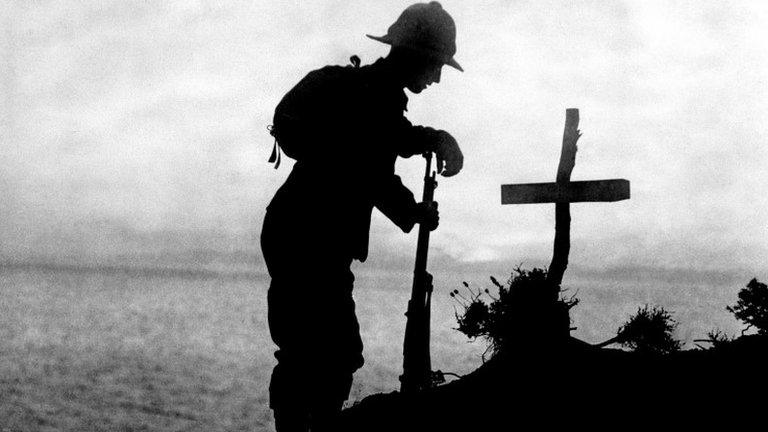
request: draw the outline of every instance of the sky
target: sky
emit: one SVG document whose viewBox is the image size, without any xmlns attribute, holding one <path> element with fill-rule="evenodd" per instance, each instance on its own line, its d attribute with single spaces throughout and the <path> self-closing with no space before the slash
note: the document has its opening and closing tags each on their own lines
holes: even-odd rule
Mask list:
<svg viewBox="0 0 768 432">
<path fill-rule="evenodd" d="M 441 211 L 441 226 L 432 236 L 432 256 L 437 267 L 481 268 L 490 264 L 548 263 L 554 230 L 554 205 L 501 206 L 501 184 L 555 181 L 566 108 L 580 109 L 582 134 L 572 180 L 630 179 L 630 201 L 572 204 L 571 268 L 600 272 L 635 269 L 739 272 L 745 278 L 768 276 L 768 193 L 768 147 L 768 3 L 757 1 L 446 1 L 441 2 L 457 23 L 457 59 L 466 72 L 444 68 L 441 83 L 410 99 L 407 116 L 412 122 L 447 130 L 456 137 L 465 155 L 465 168 L 458 176 L 440 180 L 436 195 Z M 273 142 L 266 129 L 279 98 L 309 71 L 330 64 L 346 64 L 355 53 L 367 64 L 387 54 L 388 47 L 366 38 L 365 34 L 381 35 L 411 1 L 117 1 L 10 1 L 2 3 L 0 82 L 0 256 L 6 260 L 73 260 L 80 263 L 143 260 L 157 263 L 228 264 L 263 269 L 258 244 L 264 208 L 290 171 L 290 160 L 275 171 L 267 161 Z M 378 213 L 374 214 L 369 269 L 394 267 L 409 272 L 416 234 L 405 235 Z M 420 196 L 423 159 L 398 161 L 398 171 L 406 184 Z"/>
</svg>

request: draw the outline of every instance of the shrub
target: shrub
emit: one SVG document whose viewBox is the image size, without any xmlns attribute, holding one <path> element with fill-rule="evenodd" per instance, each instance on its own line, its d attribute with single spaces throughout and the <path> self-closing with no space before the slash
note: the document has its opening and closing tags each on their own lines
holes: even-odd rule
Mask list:
<svg viewBox="0 0 768 432">
<path fill-rule="evenodd" d="M 768 287 L 763 283 L 758 282 L 756 279 L 752 279 L 738 294 L 738 300 L 736 304 L 725 308 L 737 318 L 748 325 L 744 332 L 753 327 L 757 328 L 758 335 L 768 335 Z"/>
<path fill-rule="evenodd" d="M 577 304 L 578 300 L 574 296 L 567 299 L 562 297 L 559 288 L 548 283 L 546 270 L 535 268 L 531 270 L 524 270 L 517 267 L 504 285 L 495 278 L 489 278 L 497 290 L 497 297 L 488 289 L 473 290 L 467 282 L 462 283 L 469 294 L 465 296 L 457 289 L 450 294 L 461 306 L 464 311 L 455 313 L 458 324 L 457 330 L 472 339 L 483 338 L 488 342 L 488 351 L 495 354 L 511 343 L 532 344 L 530 343 L 554 342 L 556 338 L 569 334 L 570 322 L 567 311 Z"/>
<path fill-rule="evenodd" d="M 733 341 L 733 338 L 729 336 L 721 330 L 717 329 L 718 330 L 713 330 L 707 333 L 707 337 L 706 341 L 710 342 L 713 348 L 721 347 L 726 345 Z"/>
<path fill-rule="evenodd" d="M 680 350 L 681 343 L 672 336 L 678 323 L 672 318 L 671 314 L 662 307 L 650 307 L 646 305 L 638 309 L 637 313 L 633 316 L 618 329 L 615 341 L 636 352 L 660 354 L 666 354 Z"/>
</svg>

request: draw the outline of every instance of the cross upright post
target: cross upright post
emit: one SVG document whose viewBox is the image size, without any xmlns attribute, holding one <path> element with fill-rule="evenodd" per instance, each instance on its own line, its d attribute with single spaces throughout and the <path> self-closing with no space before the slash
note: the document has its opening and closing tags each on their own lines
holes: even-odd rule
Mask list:
<svg viewBox="0 0 768 432">
<path fill-rule="evenodd" d="M 566 110 L 566 119 L 560 160 L 555 183 L 506 184 L 501 186 L 501 201 L 503 205 L 511 204 L 556 203 L 555 237 L 553 255 L 547 276 L 549 285 L 552 289 L 552 295 L 557 296 L 562 279 L 567 266 L 570 246 L 570 202 L 611 202 L 630 199 L 630 184 L 628 180 L 622 179 L 571 182 L 570 177 L 574 167 L 577 148 L 576 144 L 581 134 L 578 128 L 579 118 L 579 110 L 573 108 Z"/>
</svg>

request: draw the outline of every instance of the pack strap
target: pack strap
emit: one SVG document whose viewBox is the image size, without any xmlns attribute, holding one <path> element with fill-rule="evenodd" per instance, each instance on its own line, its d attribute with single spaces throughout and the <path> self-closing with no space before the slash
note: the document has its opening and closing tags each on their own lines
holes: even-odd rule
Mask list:
<svg viewBox="0 0 768 432">
<path fill-rule="evenodd" d="M 273 146 L 272 152 L 268 160 L 268 163 L 274 163 L 274 169 L 278 169 L 280 165 L 281 159 L 281 151 L 276 138 L 275 139 Z M 266 127 L 270 134 L 274 136 L 274 126 L 270 125 Z"/>
</svg>

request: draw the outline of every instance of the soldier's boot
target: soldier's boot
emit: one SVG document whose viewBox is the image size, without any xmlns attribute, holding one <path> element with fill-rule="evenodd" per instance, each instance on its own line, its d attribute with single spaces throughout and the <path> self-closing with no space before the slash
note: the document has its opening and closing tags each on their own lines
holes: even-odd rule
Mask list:
<svg viewBox="0 0 768 432">
<path fill-rule="evenodd" d="M 324 405 L 314 407 L 310 415 L 310 430 L 313 432 L 327 432 L 336 430 L 335 426 L 339 418 L 343 404 L 343 402 L 337 402 L 339 403 L 322 404 Z"/>
<path fill-rule="evenodd" d="M 273 410 L 275 422 L 275 428 L 276 432 L 308 432 L 310 429 L 310 417 L 308 412 L 300 409 L 292 408 L 278 408 Z"/>
</svg>

